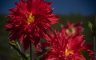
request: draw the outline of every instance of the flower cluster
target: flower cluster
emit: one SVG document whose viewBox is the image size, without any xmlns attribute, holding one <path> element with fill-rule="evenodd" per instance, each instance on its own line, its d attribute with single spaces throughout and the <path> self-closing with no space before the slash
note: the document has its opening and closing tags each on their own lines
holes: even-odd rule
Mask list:
<svg viewBox="0 0 96 60">
<path fill-rule="evenodd" d="M 39 59 L 44 60 L 86 60 L 85 56 L 82 54 L 82 50 L 83 51 L 89 54 L 90 60 L 94 59 L 93 58 L 93 53 L 85 43 L 85 37 L 82 33 L 83 29 L 80 23 L 76 24 L 69 23 L 65 26 L 62 26 L 60 31 L 56 30 L 52 30 L 51 27 L 53 24 L 58 23 L 58 19 L 59 19 L 56 15 L 52 13 L 51 4 L 53 4 L 44 0 L 20 0 L 17 4 L 16 2 L 16 7 L 11 9 L 10 8 L 10 13 L 8 17 L 9 17 L 10 21 L 9 19 L 7 23 L 5 26 L 5 27 L 9 32 L 9 37 L 10 41 L 14 41 L 18 40 L 23 46 L 25 50 L 29 48 L 30 43 L 34 45 L 36 48 L 38 45 L 39 50 L 40 49 L 42 50 L 38 52 L 44 51 L 43 50 L 47 47 L 50 47 L 50 50 L 45 53 L 47 54 L 45 54 Z M 40 38 L 41 40 L 42 38 L 46 40 L 46 42 L 45 43 L 41 43 L 40 42 Z M 39 43 L 41 44 L 39 46 Z"/>
<path fill-rule="evenodd" d="M 51 36 L 47 36 L 47 34 L 45 39 L 47 40 L 51 47 L 49 52 L 48 52 L 40 59 L 43 60 L 85 60 L 87 59 L 83 56 L 82 51 L 84 51 L 88 53 L 90 57 L 90 60 L 94 59 L 93 58 L 93 52 L 89 49 L 88 49 L 86 44 L 85 43 L 85 36 L 81 34 L 81 33 L 83 29 L 81 25 L 80 24 L 76 24 L 68 23 L 68 25 L 67 26 L 63 26 L 61 30 L 61 31 L 54 30 L 56 31 L 54 31 L 55 35 L 52 33 L 48 34 Z M 46 47 L 48 47 L 47 45 Z"/>
</svg>

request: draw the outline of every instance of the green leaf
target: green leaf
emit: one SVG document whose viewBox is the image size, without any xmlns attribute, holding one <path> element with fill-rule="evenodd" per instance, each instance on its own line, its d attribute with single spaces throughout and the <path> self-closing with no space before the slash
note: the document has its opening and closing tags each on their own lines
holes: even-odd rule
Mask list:
<svg viewBox="0 0 96 60">
<path fill-rule="evenodd" d="M 19 47 L 18 49 L 15 43 L 15 41 L 13 42 L 9 42 L 9 45 L 16 50 L 19 54 L 24 60 L 28 60 L 27 56 L 19 50 Z"/>
</svg>

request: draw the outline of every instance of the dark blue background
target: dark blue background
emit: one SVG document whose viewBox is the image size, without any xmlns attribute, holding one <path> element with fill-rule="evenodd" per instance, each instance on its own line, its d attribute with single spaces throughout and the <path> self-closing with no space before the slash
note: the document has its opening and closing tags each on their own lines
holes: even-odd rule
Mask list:
<svg viewBox="0 0 96 60">
<path fill-rule="evenodd" d="M 52 8 L 54 8 L 54 13 L 59 14 L 67 15 L 72 14 L 78 14 L 87 15 L 91 15 L 96 14 L 96 0 L 48 0 L 53 2 L 53 4 Z M 8 11 L 10 10 L 7 10 L 15 6 L 15 4 L 13 4 L 19 0 L 0 0 L 0 14 L 8 14 Z"/>
</svg>

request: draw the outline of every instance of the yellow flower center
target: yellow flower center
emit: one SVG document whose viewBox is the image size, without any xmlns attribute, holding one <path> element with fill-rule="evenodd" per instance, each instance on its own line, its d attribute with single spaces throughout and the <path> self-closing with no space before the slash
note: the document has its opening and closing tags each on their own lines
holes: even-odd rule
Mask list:
<svg viewBox="0 0 96 60">
<path fill-rule="evenodd" d="M 32 13 L 30 13 L 27 19 L 27 23 L 29 24 L 34 22 L 34 15 L 33 17 Z"/>
<path fill-rule="evenodd" d="M 71 29 L 67 29 L 66 32 L 68 35 L 71 35 L 75 33 L 76 32 L 75 28 L 69 28 Z"/>
<path fill-rule="evenodd" d="M 69 49 L 66 49 L 65 52 L 65 56 L 70 56 L 68 55 L 73 54 L 73 51 Z"/>
</svg>

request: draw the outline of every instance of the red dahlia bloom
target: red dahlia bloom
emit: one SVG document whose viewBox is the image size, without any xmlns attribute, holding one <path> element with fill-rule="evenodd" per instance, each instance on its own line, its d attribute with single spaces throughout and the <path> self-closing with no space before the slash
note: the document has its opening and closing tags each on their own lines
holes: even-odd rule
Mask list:
<svg viewBox="0 0 96 60">
<path fill-rule="evenodd" d="M 50 37 L 46 35 L 46 39 L 47 39 L 51 46 L 51 48 L 49 52 L 46 52 L 48 53 L 44 55 L 41 59 L 42 60 L 86 60 L 86 59 L 81 52 L 82 51 L 84 51 L 88 53 L 90 57 L 90 60 L 92 60 L 93 54 L 93 52 L 86 47 L 88 46 L 85 46 L 85 45 L 84 41 L 85 43 L 84 37 L 85 36 L 81 34 L 82 30 L 82 26 L 79 24 L 70 24 L 70 22 L 67 26 L 63 26 L 61 31 L 59 32 L 56 30 L 54 31 L 55 35 L 51 33 L 51 35 L 50 33 L 51 39 Z"/>
<path fill-rule="evenodd" d="M 6 28 L 9 32 L 9 36 L 10 40 L 16 40 L 16 39 L 20 40 L 20 41 L 24 46 L 25 49 L 28 48 L 29 44 L 29 42 L 31 42 L 36 45 L 40 39 L 40 37 L 43 37 L 43 35 L 46 31 L 47 28 L 48 30 L 51 26 L 53 24 L 57 23 L 58 19 L 56 15 L 55 17 L 55 14 L 52 14 L 51 3 L 47 2 L 43 0 L 31 0 L 23 1 L 25 0 L 20 0 L 19 3 L 16 3 L 16 7 L 9 10 L 11 11 L 9 16 L 10 20 L 9 19 L 7 26 L 6 24 Z"/>
</svg>

